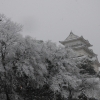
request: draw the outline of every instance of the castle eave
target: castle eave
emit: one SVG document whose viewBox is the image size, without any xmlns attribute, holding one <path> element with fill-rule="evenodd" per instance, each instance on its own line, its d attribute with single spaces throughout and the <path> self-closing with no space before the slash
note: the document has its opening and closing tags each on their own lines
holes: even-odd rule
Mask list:
<svg viewBox="0 0 100 100">
<path fill-rule="evenodd" d="M 90 41 L 86 40 L 82 37 L 78 37 L 78 38 L 68 40 L 60 41 L 59 42 L 64 45 L 67 43 L 77 41 L 75 40 L 79 40 L 83 42 L 89 47 L 93 46 L 88 42 Z"/>
</svg>

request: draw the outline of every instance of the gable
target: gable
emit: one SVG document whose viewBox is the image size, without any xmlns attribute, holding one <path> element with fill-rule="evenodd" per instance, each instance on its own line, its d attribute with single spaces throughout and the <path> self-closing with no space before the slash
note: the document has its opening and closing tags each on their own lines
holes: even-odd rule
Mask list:
<svg viewBox="0 0 100 100">
<path fill-rule="evenodd" d="M 70 31 L 70 35 L 64 40 L 67 41 L 79 38 L 79 37 L 71 32 Z"/>
</svg>

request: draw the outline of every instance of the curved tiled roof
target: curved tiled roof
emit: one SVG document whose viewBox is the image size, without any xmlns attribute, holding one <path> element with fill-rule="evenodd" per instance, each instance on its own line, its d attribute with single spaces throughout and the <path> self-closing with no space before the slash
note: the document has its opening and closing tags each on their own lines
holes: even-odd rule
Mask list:
<svg viewBox="0 0 100 100">
<path fill-rule="evenodd" d="M 60 43 L 64 45 L 65 44 L 73 41 L 80 40 L 84 42 L 88 47 L 92 46 L 89 42 L 89 41 L 84 39 L 83 36 L 80 37 L 74 34 L 72 33 L 74 32 L 70 32 L 69 36 L 63 41 L 59 41 Z"/>
<path fill-rule="evenodd" d="M 67 41 L 79 38 L 80 37 L 74 34 L 73 33 L 72 31 L 71 31 L 69 36 L 64 40 Z"/>
</svg>

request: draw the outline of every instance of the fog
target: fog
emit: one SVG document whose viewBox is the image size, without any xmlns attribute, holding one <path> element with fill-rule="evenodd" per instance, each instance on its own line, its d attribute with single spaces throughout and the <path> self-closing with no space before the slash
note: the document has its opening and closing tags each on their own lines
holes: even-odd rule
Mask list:
<svg viewBox="0 0 100 100">
<path fill-rule="evenodd" d="M 79 36 L 82 36 L 90 42 L 93 46 L 92 48 L 95 53 L 98 54 L 99 59 L 100 61 L 100 45 L 99 47 L 100 39 L 100 0 L 0 0 L 0 13 L 4 14 L 9 18 L 14 21 L 23 25 L 23 29 L 22 33 L 25 37 L 25 35 L 29 35 L 39 40 L 45 40 L 43 41 L 50 40 L 57 43 L 58 45 L 58 42 L 64 40 L 69 34 L 72 29 L 72 31 L 73 33 Z"/>
</svg>

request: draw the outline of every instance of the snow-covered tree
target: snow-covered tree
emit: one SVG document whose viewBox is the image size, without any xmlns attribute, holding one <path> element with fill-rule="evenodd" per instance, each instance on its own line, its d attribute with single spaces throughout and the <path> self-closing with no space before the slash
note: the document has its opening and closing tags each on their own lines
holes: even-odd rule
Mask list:
<svg viewBox="0 0 100 100">
<path fill-rule="evenodd" d="M 10 84 L 8 81 L 9 77 L 8 79 L 8 74 L 10 73 L 8 73 L 11 67 L 11 64 L 12 56 L 14 56 L 13 53 L 13 48 L 17 43 L 20 39 L 21 37 L 21 35 L 19 33 L 21 29 L 21 26 L 17 24 L 12 22 L 11 20 L 6 18 L 4 15 L 0 15 L 1 20 L 0 23 L 0 65 L 1 69 L 0 67 L 1 71 L 5 74 L 3 75 L 4 77 L 0 79 L 4 79 L 3 82 L 4 80 L 3 87 L 4 85 L 4 90 L 7 96 L 7 100 L 9 100 L 8 93 L 8 87 L 9 89 L 8 85 Z"/>
<path fill-rule="evenodd" d="M 80 58 L 82 59 L 77 58 L 75 53 L 72 49 L 68 48 L 67 51 L 64 47 L 59 47 L 54 43 L 50 41 L 46 41 L 46 42 L 39 40 L 34 39 L 29 36 L 26 36 L 25 38 L 21 36 L 20 32 L 22 27 L 19 25 L 6 18 L 4 15 L 0 15 L 0 93 L 2 93 L 6 94 L 7 100 L 11 100 L 11 98 L 10 94 L 22 100 L 33 100 L 31 99 L 40 100 L 64 100 L 65 97 L 69 100 L 77 98 L 95 98 L 99 99 L 100 89 L 100 81 L 95 72 L 91 66 L 92 62 L 89 58 Z"/>
</svg>

